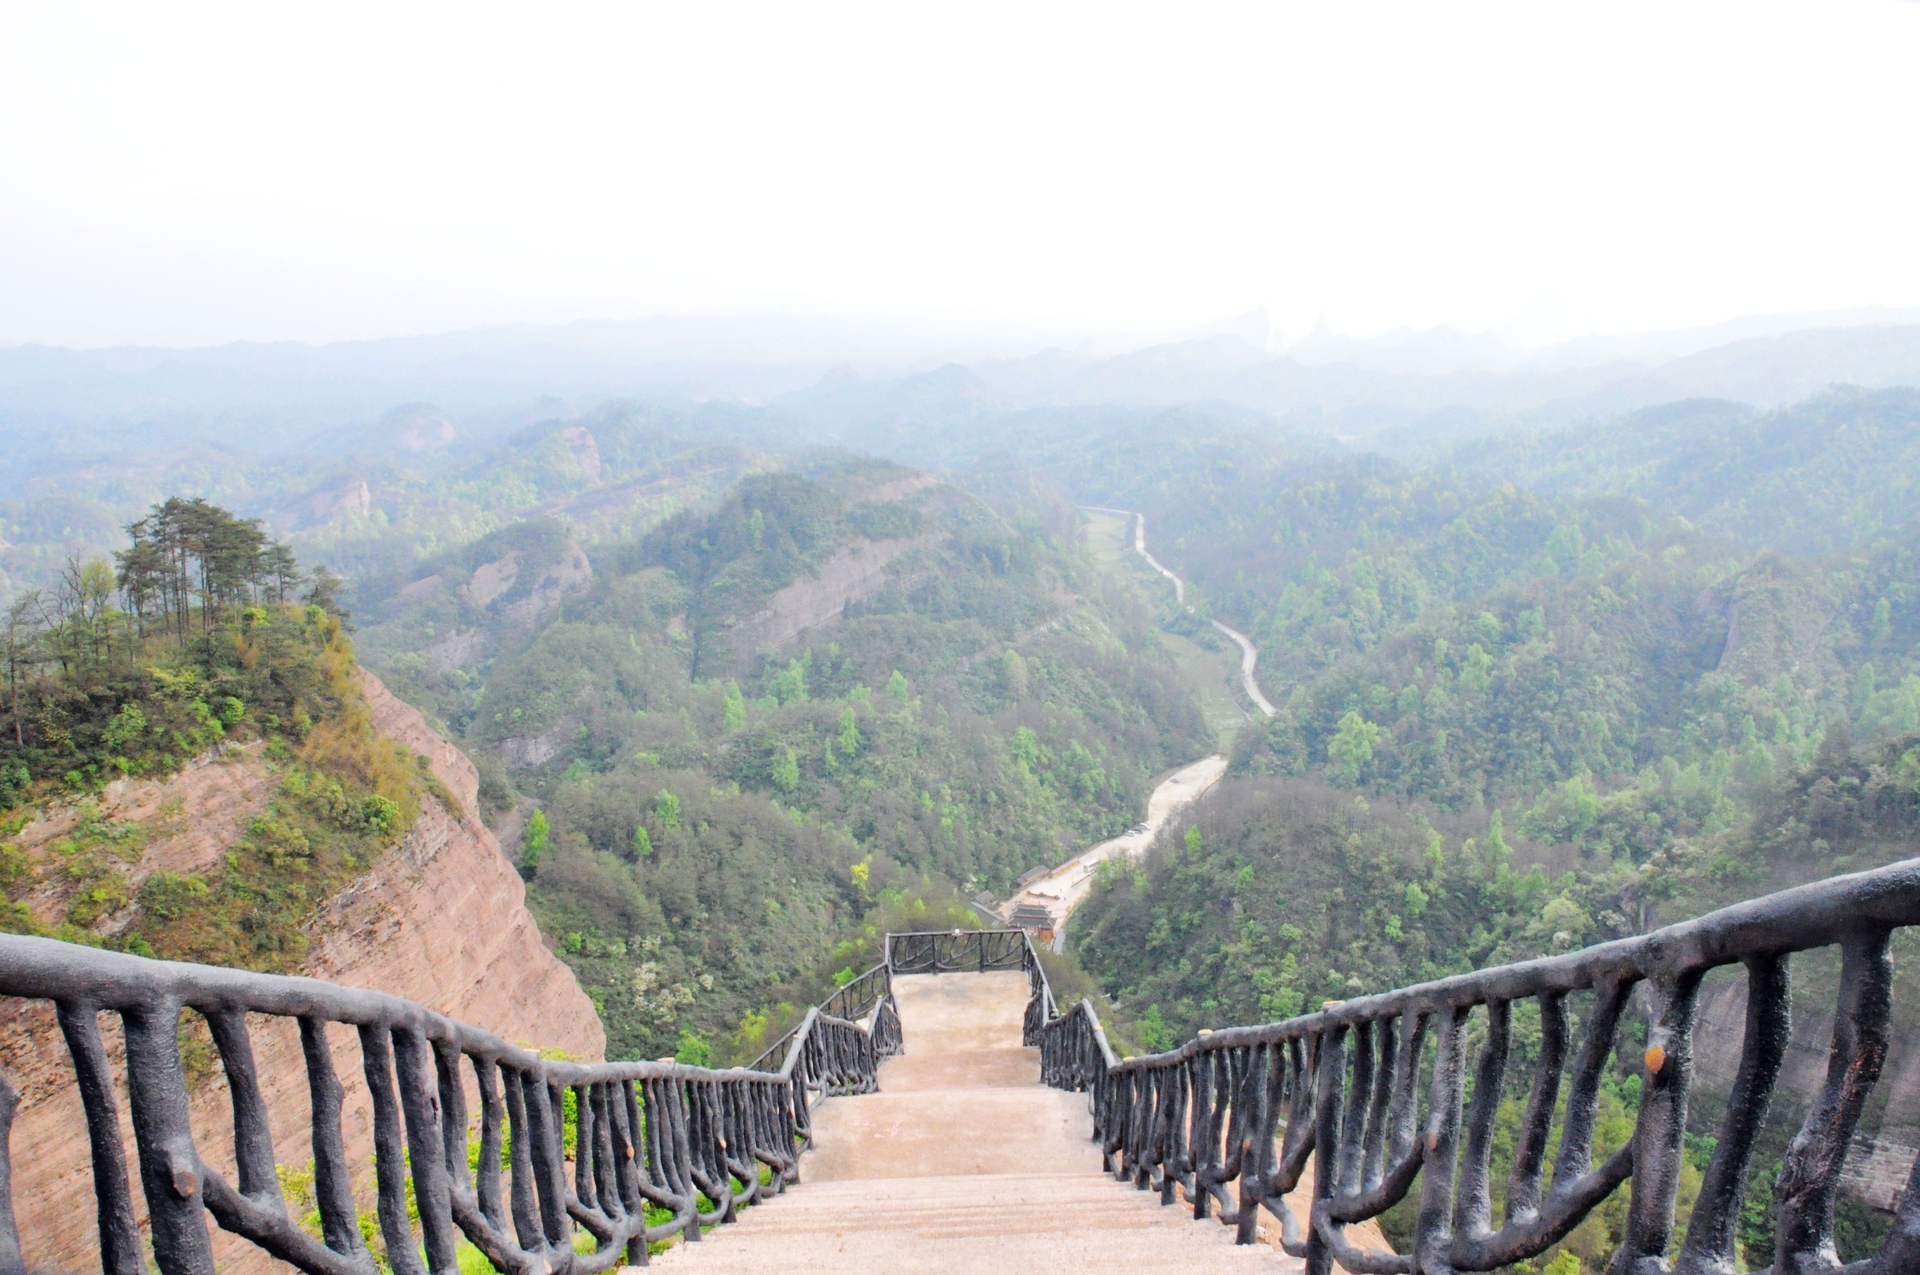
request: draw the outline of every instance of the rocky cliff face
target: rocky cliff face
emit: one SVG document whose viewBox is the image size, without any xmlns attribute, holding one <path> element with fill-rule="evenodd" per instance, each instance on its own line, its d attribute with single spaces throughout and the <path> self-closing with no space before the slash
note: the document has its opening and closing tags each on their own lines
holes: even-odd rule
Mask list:
<svg viewBox="0 0 1920 1275">
<path fill-rule="evenodd" d="M 548 951 L 524 905 L 524 886 L 477 815 L 477 777 L 471 762 L 369 674 L 363 677 L 376 728 L 425 756 L 465 812 L 459 818 L 430 801 L 402 845 L 330 900 L 312 926 L 307 973 L 336 982 L 392 993 L 520 1042 L 586 1059 L 601 1058 L 605 1039 L 598 1017 L 566 966 Z M 0 1002 L 0 1069 L 21 1092 L 12 1136 L 14 1200 L 26 1262 L 32 1270 L 99 1270 L 90 1157 L 70 1065 L 50 1007 L 42 1002 Z M 271 787 L 260 760 L 242 754 L 188 770 L 165 781 L 127 784 L 105 795 L 103 813 L 130 818 L 135 811 L 165 810 L 181 832 L 148 848 L 173 860 L 201 858 L 263 807 Z M 254 1016 L 249 1022 L 264 1095 L 272 1114 L 278 1163 L 298 1172 L 312 1160 L 307 1089 L 297 1032 L 290 1022 Z M 371 1111 L 354 1032 L 331 1027 L 336 1073 L 346 1088 L 343 1125 L 349 1157 L 360 1171 L 362 1204 L 371 1205 Z M 230 1099 L 216 1063 L 195 1069 L 189 1045 L 189 1066 L 198 1075 L 191 1105 L 202 1159 L 233 1182 Z M 220 1233 L 215 1252 L 222 1271 L 264 1271 L 281 1266 L 247 1245 Z M 118 1019 L 102 1016 L 110 1052 L 119 1053 Z M 130 1164 L 135 1156 L 122 1085 L 122 1125 Z"/>
</svg>

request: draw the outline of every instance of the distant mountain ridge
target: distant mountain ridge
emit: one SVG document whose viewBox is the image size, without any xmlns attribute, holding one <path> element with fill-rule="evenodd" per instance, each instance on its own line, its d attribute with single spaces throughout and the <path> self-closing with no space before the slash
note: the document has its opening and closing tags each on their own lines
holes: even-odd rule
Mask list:
<svg viewBox="0 0 1920 1275">
<path fill-rule="evenodd" d="M 944 429 L 961 420 L 1088 407 L 1132 411 L 1181 406 L 1235 409 L 1354 439 L 1399 430 L 1479 433 L 1608 415 L 1679 398 L 1710 396 L 1775 407 L 1841 382 L 1872 388 L 1920 383 L 1920 311 L 1891 310 L 1755 317 L 1704 328 L 1629 337 L 1586 337 L 1532 350 L 1445 328 L 1359 339 L 1316 333 L 1278 353 L 1230 332 L 1109 352 L 1067 348 L 1046 334 L 756 316 L 499 328 L 328 345 L 238 343 L 208 348 L 68 350 L 34 345 L 0 349 L 0 427 L 11 443 L 0 467 L 30 470 L 122 451 L 130 443 L 146 450 L 206 442 L 269 456 L 331 446 L 342 432 L 365 437 L 397 405 L 430 405 L 475 440 L 621 398 L 680 404 L 714 401 L 765 406 L 760 432 L 820 431 L 857 447 L 864 427 Z"/>
</svg>

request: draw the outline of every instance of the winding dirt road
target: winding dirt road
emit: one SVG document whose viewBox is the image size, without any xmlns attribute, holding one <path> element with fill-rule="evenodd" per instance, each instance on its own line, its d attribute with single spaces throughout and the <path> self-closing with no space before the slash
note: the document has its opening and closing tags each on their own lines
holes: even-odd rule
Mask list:
<svg viewBox="0 0 1920 1275">
<path fill-rule="evenodd" d="M 1053 919 L 1056 951 L 1062 946 L 1066 918 L 1086 898 L 1099 863 L 1116 856 L 1137 857 L 1145 852 L 1169 818 L 1182 807 L 1199 798 L 1223 777 L 1229 760 L 1224 755 L 1214 754 L 1182 767 L 1157 785 L 1149 797 L 1146 820 L 1126 833 L 1090 847 L 1042 877 L 1029 883 L 1000 909 L 1002 917 L 1009 917 L 1022 904 L 1033 904 L 1045 909 Z"/>
<path fill-rule="evenodd" d="M 1266 698 L 1257 684 L 1254 674 L 1258 656 L 1257 649 L 1247 636 L 1217 620 L 1212 620 L 1213 625 L 1237 644 L 1241 651 L 1241 671 L 1244 689 L 1250 698 L 1266 717 L 1273 718 L 1277 710 Z"/>
<path fill-rule="evenodd" d="M 1268 718 L 1275 717 L 1277 710 L 1261 691 L 1255 678 L 1258 653 L 1256 646 L 1246 635 L 1216 619 L 1211 619 L 1212 625 L 1236 643 L 1241 651 L 1241 671 L 1244 690 L 1251 701 Z M 1091 511 L 1122 515 L 1135 519 L 1134 549 L 1154 570 L 1172 582 L 1176 592 L 1176 601 L 1190 613 L 1195 610 L 1184 601 L 1185 583 L 1181 578 L 1152 556 L 1147 547 L 1144 513 L 1108 507 L 1082 506 Z"/>
<path fill-rule="evenodd" d="M 1185 765 L 1162 781 L 1150 794 L 1145 821 L 1119 836 L 1094 845 L 1024 887 L 998 909 L 1001 918 L 1010 918 L 1021 905 L 1038 906 L 1052 918 L 1055 950 L 1062 948 L 1067 918 L 1089 892 L 1098 864 L 1116 856 L 1138 857 L 1147 850 L 1169 818 L 1182 807 L 1199 798 L 1223 777 L 1229 759 L 1216 753 Z M 1242 681 L 1248 697 L 1270 719 L 1276 710 L 1259 689 L 1254 677 L 1258 650 L 1247 636 L 1215 619 L 1211 623 L 1240 647 Z M 1134 549 L 1151 567 L 1174 585 L 1177 602 L 1191 612 L 1195 609 L 1184 602 L 1185 581 L 1152 556 L 1146 546 L 1144 514 L 1134 511 L 1085 505 L 1089 510 L 1134 518 Z"/>
</svg>

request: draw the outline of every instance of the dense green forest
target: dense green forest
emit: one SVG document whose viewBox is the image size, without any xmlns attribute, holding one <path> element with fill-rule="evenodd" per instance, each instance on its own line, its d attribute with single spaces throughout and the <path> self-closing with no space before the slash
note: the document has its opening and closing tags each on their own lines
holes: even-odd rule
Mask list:
<svg viewBox="0 0 1920 1275">
<path fill-rule="evenodd" d="M 1824 431 L 1873 437 L 1895 454 L 1920 432 L 1920 402 L 1902 390 L 1870 395 L 1835 395 L 1761 419 L 1725 404 L 1719 417 L 1739 415 L 1746 433 L 1718 448 L 1719 476 L 1710 488 L 1696 481 L 1705 463 L 1675 468 L 1662 488 L 1641 461 L 1668 425 L 1641 417 L 1581 435 L 1583 493 L 1560 495 L 1450 467 L 1414 469 L 1375 457 L 1310 456 L 1232 437 L 1184 445 L 1142 471 L 1130 456 L 1113 475 L 1083 466 L 1063 474 L 1084 496 L 1147 510 L 1157 552 L 1196 583 L 1196 599 L 1256 637 L 1266 693 L 1285 709 L 1264 733 L 1245 732 L 1235 764 L 1246 773 L 1313 774 L 1446 807 L 1529 809 L 1555 786 L 1600 792 L 1645 789 L 1671 763 L 1685 774 L 1660 781 L 1719 792 L 1809 758 L 1828 722 L 1845 717 L 1857 736 L 1915 728 L 1910 656 L 1919 633 L 1912 608 L 1915 501 L 1893 466 L 1869 479 L 1863 456 L 1842 464 L 1808 440 Z M 1768 490 L 1773 508 L 1832 512 L 1814 527 L 1799 513 L 1769 535 L 1745 513 L 1753 490 Z M 1614 494 L 1596 475 L 1640 475 Z"/>
<path fill-rule="evenodd" d="M 1473 904 L 1474 924 L 1366 956 L 1390 964 L 1290 981 L 1301 1003 L 1371 985 L 1537 952 L 1540 908 L 1564 896 L 1584 920 L 1563 931 L 1582 943 L 1634 932 L 1731 898 L 1852 867 L 1910 843 L 1903 813 L 1870 837 L 1833 835 L 1827 817 L 1787 818 L 1784 794 L 1835 786 L 1872 793 L 1876 820 L 1906 810 L 1920 764 L 1909 737 L 1920 728 L 1920 618 L 1915 574 L 1920 510 L 1896 461 L 1920 434 L 1920 399 L 1907 392 L 1837 393 L 1770 415 L 1722 404 L 1689 404 L 1566 436 L 1475 444 L 1448 455 L 1538 483 L 1526 486 L 1452 463 L 1417 469 L 1382 459 L 1267 450 L 1244 436 L 1198 441 L 1173 450 L 1151 474 L 1086 464 L 1063 475 L 1087 495 L 1145 509 L 1158 553 L 1195 582 L 1193 596 L 1260 639 L 1262 681 L 1280 714 L 1239 737 L 1231 774 L 1265 793 L 1354 793 L 1390 826 L 1423 829 L 1396 853 L 1409 862 L 1498 844 L 1517 895 Z M 1135 886 L 1130 877 L 1093 901 L 1081 932 L 1115 982 L 1138 945 L 1094 939 Z M 1178 995 L 1162 1006 L 1177 1031 L 1200 1025 L 1205 996 Z M 1751 517 L 1755 490 L 1794 517 L 1773 527 Z M 1374 934 L 1391 919 L 1412 934 L 1407 906 L 1375 901 Z M 1286 902 L 1319 912 L 1331 883 Z M 1243 809 L 1231 783 L 1207 809 Z M 1345 835 L 1324 829 L 1305 844 L 1332 848 Z M 1867 459 L 1876 447 L 1897 459 L 1880 473 Z M 1177 940 L 1195 961 L 1213 951 Z"/>
<path fill-rule="evenodd" d="M 589 571 L 540 597 L 539 583 L 578 546 L 559 521 L 525 523 L 419 565 L 414 579 L 355 594 L 366 649 L 389 655 L 394 684 L 430 707 L 482 764 L 485 794 L 521 857 L 535 912 L 600 1006 L 616 1054 L 738 1054 L 827 976 L 857 959 L 864 915 L 917 899 L 944 916 L 973 891 L 1004 893 L 1019 873 L 1136 823 L 1152 776 L 1209 750 L 1210 737 L 1145 608 L 1093 568 L 1072 511 L 1017 465 L 981 471 L 979 496 L 892 463 L 828 455 L 744 479 L 707 508 L 670 517 L 639 538 L 598 549 Z"/>
<path fill-rule="evenodd" d="M 1920 397 L 1840 391 L 1775 414 L 1700 402 L 1641 414 L 1603 429 L 1473 443 L 1422 466 L 1276 447 L 1242 435 L 1190 440 L 1162 454 L 1159 466 L 1103 466 L 1137 438 L 1059 468 L 1083 499 L 1145 510 L 1156 553 L 1195 583 L 1188 599 L 1256 635 L 1274 720 L 1240 733 L 1228 782 L 1163 835 L 1144 864 L 1107 871 L 1071 927 L 1071 949 L 1103 987 L 1139 1014 L 1148 1044 L 1170 1046 L 1199 1028 L 1283 1018 L 1335 999 L 1627 935 L 1783 886 L 1907 857 L 1920 845 L 1920 615 L 1915 611 L 1920 517 L 1905 458 L 1920 435 Z M 1562 1250 L 1594 1272 L 1625 1219 L 1602 1211 Z M 1842 1254 L 1868 1252 L 1886 1222 L 1854 1202 L 1843 1207 Z M 1770 1178 L 1761 1173 L 1741 1225 L 1752 1254 L 1770 1245 Z M 1832 971 L 1810 958 L 1797 992 L 1809 1013 L 1832 1001 Z M 1787 1098 L 1772 1119 L 1766 1153 L 1778 1156 L 1799 1114 Z M 1633 1109 L 1624 1070 L 1607 1099 L 1624 1119 Z M 1904 1032 L 1920 1027 L 1905 1001 L 1896 1008 Z M 1681 1193 L 1696 1189 L 1702 1150 Z"/>
</svg>

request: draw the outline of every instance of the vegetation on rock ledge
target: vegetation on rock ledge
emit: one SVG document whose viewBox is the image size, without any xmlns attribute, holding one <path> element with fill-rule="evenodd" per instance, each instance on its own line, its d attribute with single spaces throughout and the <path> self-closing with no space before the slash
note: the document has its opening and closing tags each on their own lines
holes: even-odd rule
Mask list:
<svg viewBox="0 0 1920 1275">
<path fill-rule="evenodd" d="M 303 581 L 292 555 L 251 524 L 203 502 L 170 499 L 128 530 L 134 546 L 120 555 L 120 572 L 104 561 L 72 562 L 52 595 L 28 593 L 12 604 L 5 633 L 6 699 L 0 714 L 0 882 L 6 894 L 0 926 L 168 958 L 277 971 L 297 969 L 306 954 L 304 926 L 318 905 L 406 834 L 428 794 L 450 800 L 407 749 L 374 733 L 326 572 L 315 573 L 303 603 L 290 597 Z M 268 804 L 213 867 L 200 871 L 142 870 L 142 851 L 182 830 L 177 800 L 143 823 L 104 814 L 101 789 L 115 780 L 160 778 L 210 753 L 255 758 L 277 780 Z M 22 848 L 22 833 L 38 818 L 69 821 L 63 833 Z"/>
</svg>

